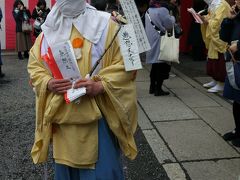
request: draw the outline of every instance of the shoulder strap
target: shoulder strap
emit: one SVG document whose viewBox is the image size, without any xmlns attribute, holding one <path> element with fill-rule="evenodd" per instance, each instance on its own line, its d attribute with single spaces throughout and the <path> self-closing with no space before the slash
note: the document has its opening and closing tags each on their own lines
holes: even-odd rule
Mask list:
<svg viewBox="0 0 240 180">
<path fill-rule="evenodd" d="M 231 57 L 231 59 L 235 65 L 236 61 L 236 60 L 231 50 L 229 48 L 227 49 Z"/>
<path fill-rule="evenodd" d="M 155 25 L 152 21 L 148 10 L 147 9 L 146 13 L 148 17 L 150 22 L 155 30 L 160 34 L 161 34 L 161 32 L 160 28 Z"/>
</svg>

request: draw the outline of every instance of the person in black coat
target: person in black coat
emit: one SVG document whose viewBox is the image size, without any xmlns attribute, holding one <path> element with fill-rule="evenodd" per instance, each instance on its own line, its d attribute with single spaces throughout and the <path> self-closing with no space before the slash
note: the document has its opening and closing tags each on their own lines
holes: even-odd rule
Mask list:
<svg viewBox="0 0 240 180">
<path fill-rule="evenodd" d="M 32 45 L 31 37 L 31 33 L 30 29 L 28 32 L 23 32 L 22 28 L 22 24 L 25 23 L 30 24 L 31 15 L 30 11 L 26 8 L 21 0 L 16 0 L 14 3 L 12 13 L 16 23 L 16 48 L 18 52 L 18 56 L 19 60 L 21 60 L 23 59 L 22 54 L 23 51 L 24 53 L 24 57 L 27 58 L 29 57 L 28 51 L 29 51 Z"/>
<path fill-rule="evenodd" d="M 239 61 L 240 61 L 240 1 L 238 0 L 237 0 L 235 5 L 233 6 L 232 15 L 228 18 L 224 19 L 221 25 L 220 36 L 221 39 L 229 44 L 229 49 L 232 53 L 233 54 L 235 59 Z M 240 90 L 240 86 L 238 87 L 239 89 L 234 88 L 230 83 L 230 80 L 227 75 L 225 82 L 224 91 L 223 96 L 231 100 L 233 100 L 233 113 L 235 124 L 236 127 L 234 131 L 224 134 L 223 137 L 226 141 L 232 141 L 233 145 L 240 147 Z M 226 61 L 231 61 L 231 57 L 229 53 L 227 51 L 226 53 Z M 237 76 L 234 77 L 237 78 Z"/>
<path fill-rule="evenodd" d="M 120 8 L 118 2 L 115 0 L 107 0 L 107 4 L 106 11 L 110 13 L 113 13 L 111 12 L 115 11 L 119 12 Z M 121 13 L 122 15 L 122 12 Z"/>
<path fill-rule="evenodd" d="M 105 11 L 107 7 L 107 0 L 91 0 L 91 5 L 95 7 L 96 9 L 101 11 Z"/>
<path fill-rule="evenodd" d="M 38 0 L 38 2 L 32 13 L 32 18 L 35 20 L 34 25 L 34 36 L 36 37 L 40 34 L 42 30 L 41 31 L 41 26 L 45 21 L 49 12 L 51 11 L 49 10 L 51 9 L 47 8 L 46 1 L 44 0 Z"/>
<path fill-rule="evenodd" d="M 194 61 L 206 61 L 206 49 L 205 44 L 202 37 L 201 28 L 200 24 L 195 22 L 195 21 L 192 17 L 192 22 L 190 28 L 188 39 L 188 44 L 191 45 L 192 49 L 192 56 Z M 206 9 L 206 14 L 207 12 L 207 4 L 202 0 L 193 0 L 193 9 L 197 12 L 202 11 L 200 10 Z"/>
</svg>

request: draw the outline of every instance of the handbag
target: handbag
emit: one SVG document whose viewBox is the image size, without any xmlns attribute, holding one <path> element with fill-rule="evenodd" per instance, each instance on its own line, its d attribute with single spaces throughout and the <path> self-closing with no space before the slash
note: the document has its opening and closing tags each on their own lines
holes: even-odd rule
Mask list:
<svg viewBox="0 0 240 180">
<path fill-rule="evenodd" d="M 42 19 L 36 18 L 36 20 L 35 20 L 33 25 L 34 29 L 39 30 L 41 30 L 41 26 L 43 23 L 44 22 L 40 20 Z"/>
<path fill-rule="evenodd" d="M 170 62 L 179 63 L 179 39 L 175 37 L 175 33 L 174 28 L 173 26 L 173 30 L 171 35 L 169 36 L 170 35 L 166 32 L 164 36 L 161 36 L 160 49 L 159 60 L 166 61 Z"/>
<path fill-rule="evenodd" d="M 175 36 L 176 38 L 180 38 L 181 36 L 182 34 L 183 36 L 183 31 L 180 25 L 180 24 L 175 23 L 174 26 Z"/>
<path fill-rule="evenodd" d="M 146 13 L 154 29 L 158 32 L 161 37 L 160 46 L 160 51 L 158 59 L 161 61 L 165 61 L 169 62 L 180 63 L 179 60 L 179 39 L 175 37 L 175 28 L 173 25 L 173 29 L 171 34 L 169 37 L 169 33 L 166 31 L 164 35 L 163 32 L 161 32 L 160 28 L 155 25 L 152 21 L 150 15 L 148 11 L 146 11 Z M 161 36 L 162 35 L 164 36 Z"/>
<path fill-rule="evenodd" d="M 22 24 L 22 32 L 32 32 L 32 26 L 29 22 L 25 21 L 23 21 Z"/>
<path fill-rule="evenodd" d="M 233 54 L 232 54 L 231 50 L 228 49 L 228 51 L 231 57 L 231 61 L 227 61 L 226 64 L 226 69 L 230 85 L 235 89 L 238 90 L 240 90 L 240 61 L 238 61 L 235 59 Z"/>
</svg>

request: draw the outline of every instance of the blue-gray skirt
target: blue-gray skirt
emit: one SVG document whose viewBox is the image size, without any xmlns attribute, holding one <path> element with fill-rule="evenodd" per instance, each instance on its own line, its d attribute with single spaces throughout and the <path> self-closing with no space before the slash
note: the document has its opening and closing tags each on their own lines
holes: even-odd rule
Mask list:
<svg viewBox="0 0 240 180">
<path fill-rule="evenodd" d="M 120 154 L 120 150 L 116 139 L 113 134 L 110 130 L 107 124 L 105 118 L 104 120 L 103 118 L 99 120 L 99 125 L 98 136 L 99 140 L 98 149 L 98 161 L 97 161 L 95 169 L 82 169 L 74 168 L 64 165 L 55 163 L 55 174 L 54 179 L 57 180 L 124 180 L 123 170 L 121 160 Z"/>
</svg>

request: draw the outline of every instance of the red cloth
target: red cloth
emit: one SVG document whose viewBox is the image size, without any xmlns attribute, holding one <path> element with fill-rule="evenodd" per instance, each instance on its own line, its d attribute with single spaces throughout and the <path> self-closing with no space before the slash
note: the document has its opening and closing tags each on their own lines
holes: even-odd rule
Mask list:
<svg viewBox="0 0 240 180">
<path fill-rule="evenodd" d="M 207 75 L 211 76 L 214 80 L 218 81 L 223 82 L 225 81 L 226 73 L 225 63 L 224 54 L 220 54 L 219 52 L 219 58 L 218 60 L 214 59 L 208 59 L 207 64 Z"/>
<path fill-rule="evenodd" d="M 16 26 L 15 21 L 12 14 L 13 9 L 13 5 L 15 1 L 13 0 L 6 0 L 5 3 L 5 12 L 4 16 L 5 20 L 6 24 L 5 22 L 6 30 L 6 49 L 15 49 L 16 47 Z"/>
<path fill-rule="evenodd" d="M 187 8 L 191 8 L 193 4 L 193 1 L 191 0 L 181 0 L 180 3 L 181 3 L 180 16 L 181 27 L 182 27 L 184 33 L 183 34 L 180 39 L 180 52 L 189 52 L 190 48 L 191 47 L 187 44 L 188 36 L 192 20 L 191 14 L 187 11 Z"/>
</svg>

